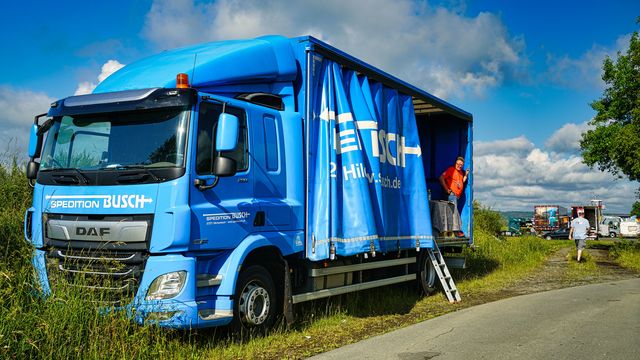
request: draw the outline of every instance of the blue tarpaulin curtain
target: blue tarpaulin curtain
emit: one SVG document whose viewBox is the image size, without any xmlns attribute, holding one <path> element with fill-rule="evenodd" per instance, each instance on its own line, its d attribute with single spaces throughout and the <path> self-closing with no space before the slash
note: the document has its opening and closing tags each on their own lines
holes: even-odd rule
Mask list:
<svg viewBox="0 0 640 360">
<path fill-rule="evenodd" d="M 307 242 L 307 257 L 312 260 L 328 259 L 333 250 L 338 257 L 373 251 L 386 252 L 417 247 L 432 248 L 433 242 L 427 192 L 416 121 L 411 97 L 349 70 L 344 70 L 336 63 L 326 59 L 322 61 L 317 83 L 313 89 L 312 108 L 313 118 L 310 123 L 309 170 L 309 228 Z"/>
</svg>

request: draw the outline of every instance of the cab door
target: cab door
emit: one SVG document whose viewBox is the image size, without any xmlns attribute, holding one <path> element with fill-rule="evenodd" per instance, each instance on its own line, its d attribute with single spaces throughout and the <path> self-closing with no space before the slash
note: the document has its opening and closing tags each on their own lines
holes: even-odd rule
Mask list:
<svg viewBox="0 0 640 360">
<path fill-rule="evenodd" d="M 231 249 L 238 245 L 246 236 L 254 230 L 254 221 L 260 207 L 254 199 L 254 195 L 250 141 L 253 130 L 246 107 L 246 103 L 224 98 L 225 104 L 215 101 L 201 101 L 198 105 L 194 138 L 195 150 L 192 154 L 190 200 L 192 221 L 190 250 Z M 218 119 L 224 108 L 224 112 L 237 116 L 239 121 L 238 139 L 236 148 L 230 151 L 216 152 L 215 145 Z M 236 160 L 236 174 L 228 177 L 216 177 L 213 173 L 213 164 L 217 156 L 222 156 Z"/>
<path fill-rule="evenodd" d="M 251 119 L 251 125 L 253 130 L 252 145 L 253 177 L 255 201 L 259 204 L 260 212 L 260 219 L 255 224 L 263 231 L 291 231 L 294 218 L 292 210 L 292 205 L 287 197 L 287 158 L 293 156 L 291 152 L 287 154 L 284 145 L 283 126 L 281 112 L 264 106 L 249 104 L 248 109 Z"/>
</svg>

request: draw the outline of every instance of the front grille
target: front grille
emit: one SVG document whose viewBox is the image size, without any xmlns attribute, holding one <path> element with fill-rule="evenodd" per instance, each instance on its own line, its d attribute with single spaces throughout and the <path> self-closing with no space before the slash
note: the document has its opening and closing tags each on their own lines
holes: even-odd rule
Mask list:
<svg viewBox="0 0 640 360">
<path fill-rule="evenodd" d="M 149 255 L 148 246 L 151 229 L 151 216 L 121 217 L 103 217 L 63 216 L 49 215 L 45 226 L 45 243 L 47 247 L 46 261 L 50 285 L 55 296 L 60 297 L 78 297 L 83 300 L 98 302 L 103 305 L 120 306 L 131 301 L 137 290 Z M 146 233 L 121 241 L 112 235 L 108 240 L 98 236 L 94 239 L 85 237 L 81 240 L 72 238 L 75 232 L 69 231 L 79 227 L 94 228 L 107 227 L 117 222 L 119 228 L 124 224 L 139 224 L 147 221 Z M 62 238 L 58 234 L 69 234 Z M 58 227 L 52 231 L 53 226 Z"/>
</svg>

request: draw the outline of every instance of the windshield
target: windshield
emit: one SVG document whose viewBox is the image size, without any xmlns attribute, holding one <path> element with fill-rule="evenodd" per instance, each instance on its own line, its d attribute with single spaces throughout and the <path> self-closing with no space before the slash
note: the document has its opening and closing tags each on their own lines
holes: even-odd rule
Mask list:
<svg viewBox="0 0 640 360">
<path fill-rule="evenodd" d="M 41 170 L 67 169 L 94 170 L 116 169 L 130 167 L 161 168 L 184 167 L 188 112 L 187 107 L 123 113 L 115 113 L 74 116 L 64 116 L 57 118 L 48 133 L 41 161 Z"/>
</svg>

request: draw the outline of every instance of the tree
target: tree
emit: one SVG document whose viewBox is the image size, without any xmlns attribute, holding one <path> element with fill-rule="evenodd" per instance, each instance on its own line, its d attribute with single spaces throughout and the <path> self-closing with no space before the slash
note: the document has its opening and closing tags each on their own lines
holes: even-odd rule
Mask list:
<svg viewBox="0 0 640 360">
<path fill-rule="evenodd" d="M 640 218 L 640 201 L 636 201 L 633 205 L 631 210 L 630 215 L 635 215 Z"/>
<path fill-rule="evenodd" d="M 628 48 L 625 54 L 618 52 L 616 62 L 608 57 L 604 60 L 602 78 L 607 86 L 601 98 L 591 103 L 591 107 L 598 113 L 590 123 L 594 128 L 583 133 L 580 144 L 584 161 L 590 167 L 596 166 L 603 171 L 608 171 L 620 177 L 624 175 L 633 181 L 640 181 L 640 39 L 637 31 L 632 34 Z M 639 16 L 636 24 L 640 24 Z"/>
</svg>

